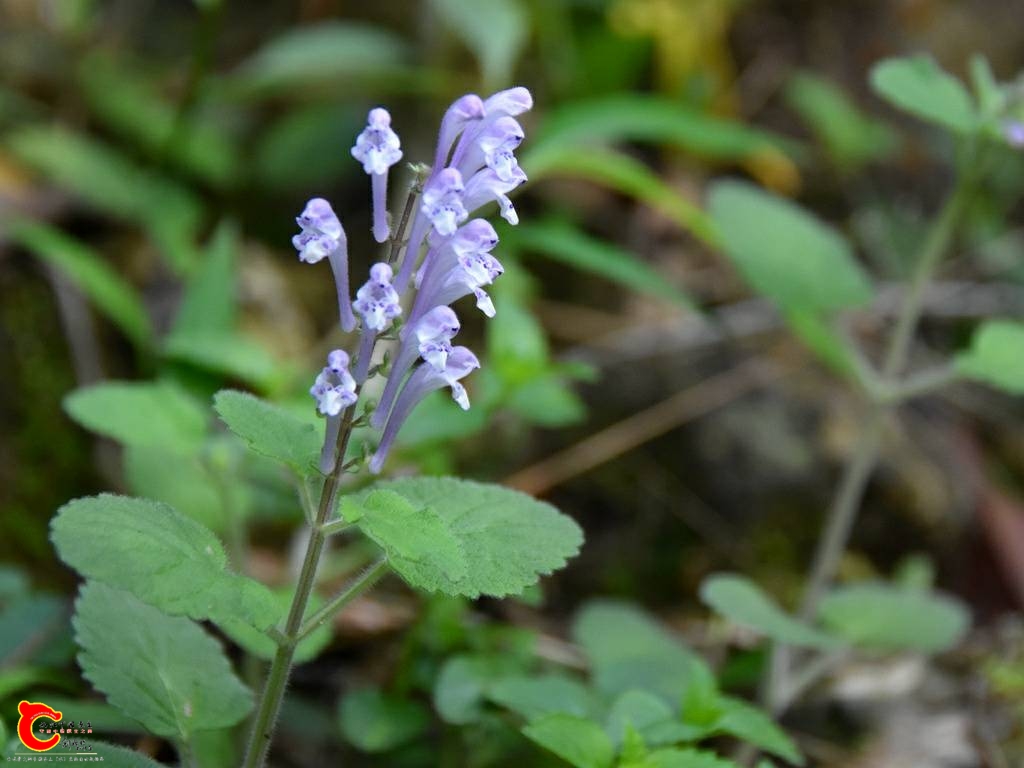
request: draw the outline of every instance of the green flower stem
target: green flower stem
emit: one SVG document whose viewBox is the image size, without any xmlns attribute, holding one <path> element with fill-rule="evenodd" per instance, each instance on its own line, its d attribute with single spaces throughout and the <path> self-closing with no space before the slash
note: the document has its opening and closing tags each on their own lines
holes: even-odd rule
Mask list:
<svg viewBox="0 0 1024 768">
<path fill-rule="evenodd" d="M 299 634 L 325 541 L 323 527 L 336 505 L 343 469 L 343 460 L 352 431 L 354 405 L 346 413 L 338 435 L 336 467 L 325 481 L 298 582 L 279 645 L 271 665 L 264 688 L 259 698 L 244 762 L 242 768 L 260 768 L 264 765 L 271 742 L 284 691 L 287 683 Z"/>
<path fill-rule="evenodd" d="M 343 519 L 336 519 L 328 522 L 321 526 L 321 530 L 325 537 L 341 533 L 353 527 L 353 524 Z"/>
<path fill-rule="evenodd" d="M 386 557 L 381 557 L 340 592 L 318 610 L 302 624 L 296 637 L 296 642 L 300 642 L 306 637 L 341 610 L 354 599 L 369 589 L 390 570 Z"/>
<path fill-rule="evenodd" d="M 828 513 L 825 531 L 819 540 L 798 614 L 802 621 L 814 620 L 821 597 L 834 577 L 847 544 L 869 480 L 878 461 L 882 430 L 885 422 L 902 397 L 890 397 L 894 391 L 902 394 L 900 386 L 890 384 L 903 373 L 923 307 L 925 291 L 949 244 L 973 187 L 976 176 L 969 151 L 967 160 L 955 186 L 931 228 L 920 254 L 883 363 L 881 388 L 873 389 L 862 431 L 845 468 Z M 790 703 L 781 699 L 780 692 L 786 688 L 790 670 L 790 648 L 778 642 L 772 648 L 764 693 L 765 704 L 777 715 Z"/>
</svg>

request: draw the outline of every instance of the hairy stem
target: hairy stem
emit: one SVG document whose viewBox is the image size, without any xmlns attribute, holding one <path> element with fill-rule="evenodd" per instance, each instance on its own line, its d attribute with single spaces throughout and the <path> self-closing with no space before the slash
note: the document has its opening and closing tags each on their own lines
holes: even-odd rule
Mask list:
<svg viewBox="0 0 1024 768">
<path fill-rule="evenodd" d="M 371 587 L 388 572 L 389 568 L 386 557 L 382 557 L 377 560 L 367 569 L 304 622 L 298 631 L 296 642 L 301 641 L 320 626 L 341 610 L 353 600 Z"/>
<path fill-rule="evenodd" d="M 292 663 L 309 597 L 313 588 L 317 569 L 326 538 L 322 528 L 336 505 L 344 464 L 343 460 L 352 431 L 354 405 L 346 411 L 337 439 L 337 453 L 339 457 L 334 470 L 326 477 L 295 592 L 283 631 L 283 636 L 271 664 L 263 690 L 259 698 L 244 762 L 242 768 L 261 768 L 265 763 Z"/>
</svg>

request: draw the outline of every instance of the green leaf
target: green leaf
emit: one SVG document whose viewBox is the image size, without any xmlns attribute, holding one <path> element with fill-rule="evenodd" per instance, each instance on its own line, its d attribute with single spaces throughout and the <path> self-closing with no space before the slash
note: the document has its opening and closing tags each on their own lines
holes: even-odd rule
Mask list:
<svg viewBox="0 0 1024 768">
<path fill-rule="evenodd" d="M 189 247 L 201 222 L 202 210 L 200 203 L 187 189 L 139 167 L 115 149 L 78 133 L 58 126 L 29 126 L 19 130 L 8 138 L 8 146 L 17 157 L 43 173 L 50 181 L 80 197 L 84 201 L 116 219 L 132 221 L 146 227 L 178 272 L 187 272 L 194 255 Z"/>
<path fill-rule="evenodd" d="M 614 748 L 607 734 L 595 723 L 586 719 L 566 714 L 550 714 L 530 723 L 521 730 L 529 739 L 560 757 L 576 768 L 610 768 L 614 758 Z"/>
<path fill-rule="evenodd" d="M 496 305 L 501 309 L 486 327 L 488 352 L 494 370 L 505 384 L 514 386 L 530 382 L 550 369 L 550 351 L 544 329 L 534 315 L 518 298 L 506 292 L 500 296 L 504 299 Z"/>
<path fill-rule="evenodd" d="M 233 619 L 226 619 L 218 622 L 218 626 L 235 643 L 254 656 L 268 661 L 272 660 L 278 649 L 277 643 L 264 631 L 245 621 Z M 307 662 L 317 657 L 331 642 L 333 638 L 332 624 L 325 621 L 297 644 L 293 659 L 296 664 Z M 286 616 L 295 592 L 287 588 L 280 588 L 270 592 L 278 607 L 278 616 Z M 310 615 L 322 605 L 324 600 L 314 592 L 310 597 L 307 607 L 306 616 Z"/>
<path fill-rule="evenodd" d="M 263 130 L 252 157 L 253 169 L 257 182 L 267 188 L 285 191 L 325 187 L 347 173 L 361 172 L 350 155 L 343 153 L 320 153 L 321 148 L 337 140 L 338 136 L 357 136 L 365 123 L 366 115 L 353 102 L 299 105 L 285 112 L 270 127 Z M 308 158 L 319 154 L 316 163 L 308 162 Z"/>
<path fill-rule="evenodd" d="M 628 729 L 632 728 L 643 737 L 649 728 L 673 720 L 675 715 L 671 708 L 660 698 L 646 691 L 640 690 L 629 690 L 620 695 L 613 703 L 607 717 L 605 729 L 615 745 L 622 745 Z"/>
<path fill-rule="evenodd" d="M 179 454 L 159 447 L 127 445 L 123 455 L 123 470 L 126 484 L 133 495 L 162 502 L 180 511 L 200 524 L 218 533 L 224 532 L 229 527 L 220 490 L 210 470 L 206 469 L 198 457 Z"/>
<path fill-rule="evenodd" d="M 718 703 L 722 712 L 712 728 L 714 732 L 728 734 L 797 765 L 803 765 L 805 761 L 794 743 L 771 719 L 768 715 L 755 707 L 741 700 L 723 696 Z"/>
<path fill-rule="evenodd" d="M 704 603 L 734 623 L 755 630 L 768 637 L 792 645 L 817 648 L 831 648 L 841 644 L 839 640 L 809 626 L 788 615 L 767 595 L 756 584 L 741 576 L 730 574 L 716 574 L 705 579 L 700 588 L 700 596 Z"/>
<path fill-rule="evenodd" d="M 349 497 L 342 499 L 340 513 L 345 520 L 356 523 L 365 534 L 385 551 L 389 566 L 412 586 L 431 592 L 442 591 L 453 595 L 452 586 L 464 580 L 468 574 L 467 562 L 461 540 L 454 534 L 448 521 L 430 507 L 422 508 L 412 503 L 404 496 L 389 490 L 374 490 L 357 501 Z"/>
<path fill-rule="evenodd" d="M 117 733 L 142 734 L 146 731 L 137 720 L 127 716 L 111 705 L 97 699 L 86 700 L 64 696 L 55 695 L 50 691 L 27 694 L 26 699 L 32 701 L 44 701 L 52 708 L 63 713 L 68 720 L 91 722 L 95 733 Z M 73 644 L 70 628 L 68 629 L 69 641 Z"/>
<path fill-rule="evenodd" d="M 51 523 L 51 538 L 61 559 L 86 577 L 127 590 L 141 600 L 169 613 L 186 615 L 198 619 L 246 621 L 258 629 L 265 629 L 279 618 L 280 610 L 269 590 L 260 583 L 227 571 L 227 559 L 221 543 L 212 532 L 165 504 L 139 499 L 104 494 L 71 501 L 60 509 Z"/>
<path fill-rule="evenodd" d="M 226 219 L 220 223 L 206 247 L 201 261 L 187 282 L 182 300 L 177 312 L 170 338 L 200 334 L 226 334 L 234 329 L 237 315 L 236 262 L 240 236 L 237 225 Z"/>
<path fill-rule="evenodd" d="M 174 385 L 164 382 L 105 382 L 75 390 L 64 398 L 63 407 L 70 417 L 85 428 L 128 445 L 145 446 L 158 446 L 177 453 L 192 454 L 198 451 L 206 438 L 207 416 L 203 409 L 190 397 Z"/>
<path fill-rule="evenodd" d="M 710 210 L 725 252 L 755 290 L 772 299 L 787 310 L 827 312 L 864 304 L 872 298 L 871 286 L 845 239 L 800 207 L 749 184 L 735 181 L 720 181 L 713 184 L 710 194 Z"/>
<path fill-rule="evenodd" d="M 394 480 L 376 485 L 371 490 L 388 490 L 403 496 L 417 509 L 433 509 L 449 527 L 455 539 L 461 543 L 466 560 L 466 577 L 443 582 L 438 588 L 449 594 L 460 594 L 475 598 L 481 595 L 500 597 L 521 593 L 525 587 L 535 583 L 540 575 L 548 574 L 564 566 L 567 560 L 577 553 L 582 542 L 582 533 L 576 523 L 553 507 L 523 493 L 499 486 L 448 477 L 423 477 Z"/>
<path fill-rule="evenodd" d="M 81 649 L 77 659 L 84 675 L 111 703 L 158 735 L 187 741 L 193 731 L 231 726 L 245 718 L 252 705 L 252 694 L 235 676 L 220 644 L 187 618 L 170 616 L 137 600 L 130 594 L 96 582 L 87 582 L 80 592 L 73 621 L 76 641 Z"/>
<path fill-rule="evenodd" d="M 97 754 L 105 764 L 106 768 L 162 768 L 162 764 L 158 763 L 143 754 L 120 746 L 112 745 L 101 742 L 89 742 L 90 749 Z"/>
<path fill-rule="evenodd" d="M 1002 320 L 991 320 L 984 323 L 974 332 L 969 349 L 956 355 L 955 364 L 957 371 L 964 376 L 985 383 L 1014 395 L 1024 395 L 1024 323 Z"/>
<path fill-rule="evenodd" d="M 376 688 L 365 688 L 347 693 L 340 701 L 339 718 L 341 732 L 348 741 L 363 752 L 372 753 L 384 752 L 401 746 L 415 739 L 427 731 L 431 722 L 430 712 L 421 704 L 411 700 L 386 694 Z"/>
<path fill-rule="evenodd" d="M 222 390 L 214 396 L 214 407 L 221 419 L 235 434 L 244 439 L 251 449 L 260 454 L 284 463 L 300 475 L 310 475 L 316 473 L 323 440 L 322 434 L 312 423 L 303 421 L 282 408 L 243 392 L 232 390 Z"/>
<path fill-rule="evenodd" d="M 897 141 L 895 134 L 889 127 L 864 115 L 835 83 L 808 72 L 795 74 L 786 86 L 785 97 L 788 103 L 809 126 L 837 166 L 843 169 L 854 169 L 868 162 L 885 158 L 895 149 Z"/>
<path fill-rule="evenodd" d="M 679 148 L 705 159 L 723 161 L 743 160 L 764 152 L 785 150 L 792 154 L 799 154 L 798 145 L 764 131 L 751 128 L 739 122 L 713 117 L 683 104 L 678 100 L 646 95 L 633 94 L 609 96 L 583 101 L 573 101 L 547 113 L 541 129 L 536 136 L 531 137 L 522 163 L 533 179 L 536 169 L 533 164 L 548 161 L 563 151 L 579 149 L 581 144 L 597 144 L 626 141 L 640 141 Z"/>
<path fill-rule="evenodd" d="M 704 211 L 662 180 L 644 164 L 620 152 L 609 150 L 566 147 L 558 151 L 523 159 L 523 166 L 529 169 L 532 183 L 553 176 L 566 176 L 583 179 L 609 188 L 645 203 L 708 245 L 717 245 L 717 238 L 712 221 Z"/>
<path fill-rule="evenodd" d="M 601 691 L 611 696 L 616 696 L 632 689 L 641 689 L 654 693 L 674 707 L 695 678 L 695 668 L 703 662 L 646 614 L 631 605 L 610 601 L 596 600 L 588 603 L 573 623 L 573 638 L 583 649 L 591 665 L 593 683 Z"/>
<path fill-rule="evenodd" d="M 670 748 L 653 752 L 636 768 L 740 768 L 735 762 L 719 757 L 713 753 L 708 751 L 689 748 L 683 749 Z"/>
<path fill-rule="evenodd" d="M 926 54 L 907 57 L 886 59 L 874 65 L 870 74 L 870 83 L 875 92 L 898 108 L 908 112 L 923 120 L 943 126 L 959 133 L 970 133 L 977 127 L 977 120 L 974 106 L 966 89 L 960 81 L 940 68 L 934 59 Z"/>
<path fill-rule="evenodd" d="M 325 91 L 353 85 L 368 86 L 407 72 L 403 66 L 409 60 L 409 49 L 405 42 L 395 34 L 385 29 L 363 24 L 332 21 L 297 27 L 275 37 L 241 66 L 233 77 L 233 84 L 246 95 L 293 94 L 317 89 Z"/>
<path fill-rule="evenodd" d="M 554 260 L 609 279 L 619 284 L 639 292 L 663 299 L 688 309 L 695 305 L 686 292 L 675 286 L 657 271 L 642 261 L 638 255 L 628 252 L 609 242 L 588 236 L 575 226 L 560 220 L 549 218 L 535 223 L 524 223 L 512 230 L 514 247 L 521 248 L 540 253 Z"/>
<path fill-rule="evenodd" d="M 819 618 L 825 626 L 857 645 L 885 650 L 911 650 L 932 653 L 946 650 L 956 645 L 969 627 L 969 614 L 960 602 L 945 596 L 916 589 L 897 588 L 886 584 L 877 583 L 851 586 L 834 590 L 822 599 L 819 610 Z"/>
<path fill-rule="evenodd" d="M 442 667 L 434 684 L 433 704 L 441 718 L 447 723 L 461 725 L 476 721 L 481 717 L 486 692 L 490 685 L 504 677 L 521 672 L 516 658 L 508 656 L 478 654 L 474 655 L 457 655 L 449 658 Z"/>
<path fill-rule="evenodd" d="M 586 407 L 565 377 L 555 374 L 542 374 L 513 388 L 506 396 L 505 405 L 528 423 L 548 428 L 561 427 L 582 422 L 586 417 Z"/>
<path fill-rule="evenodd" d="M 136 290 L 107 264 L 103 256 L 77 240 L 48 225 L 26 221 L 10 223 L 7 233 L 10 238 L 43 260 L 55 266 L 109 319 L 139 347 L 146 347 L 151 343 L 152 329 L 149 318 Z"/>
<path fill-rule="evenodd" d="M 431 0 L 430 6 L 443 22 L 445 27 L 456 35 L 477 60 L 485 89 L 492 90 L 513 79 L 515 63 L 526 41 L 528 30 L 528 18 L 520 0 Z"/>
<path fill-rule="evenodd" d="M 30 592 L 0 604 L 0 669 L 10 669 L 29 664 L 40 666 L 58 665 L 69 661 L 73 651 L 63 653 L 70 610 L 66 601 L 54 595 L 40 592 Z"/>
<path fill-rule="evenodd" d="M 835 373 L 846 378 L 853 377 L 857 365 L 852 353 L 844 339 L 832 326 L 828 319 L 809 311 L 796 310 L 784 312 L 785 322 L 794 335 L 825 365 Z"/>
<path fill-rule="evenodd" d="M 94 53 L 81 58 L 78 69 L 79 91 L 100 121 L 122 137 L 141 146 L 152 157 L 168 160 L 199 178 L 216 185 L 223 185 L 230 181 L 238 166 L 237 144 L 217 129 L 227 121 L 201 123 L 196 117 L 194 109 L 181 116 L 177 107 L 161 95 L 158 84 L 143 74 L 142 61 L 117 60 L 104 53 Z"/>
<path fill-rule="evenodd" d="M 596 705 L 590 689 L 578 681 L 559 675 L 550 674 L 535 676 L 516 675 L 500 679 L 485 690 L 488 699 L 518 714 L 529 722 L 547 714 L 558 713 L 587 717 L 594 713 Z"/>
<path fill-rule="evenodd" d="M 170 359 L 191 364 L 244 382 L 263 392 L 272 391 L 282 379 L 282 365 L 259 343 L 234 333 L 187 332 L 174 334 L 165 342 L 163 354 Z"/>
</svg>

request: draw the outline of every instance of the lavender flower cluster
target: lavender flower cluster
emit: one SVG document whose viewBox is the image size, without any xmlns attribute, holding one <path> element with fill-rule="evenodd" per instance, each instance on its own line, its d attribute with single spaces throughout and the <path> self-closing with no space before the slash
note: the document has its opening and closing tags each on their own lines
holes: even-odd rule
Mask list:
<svg viewBox="0 0 1024 768">
<path fill-rule="evenodd" d="M 469 399 L 461 380 L 480 365 L 472 350 L 451 344 L 461 325 L 450 304 L 472 294 L 479 309 L 490 318 L 496 311 L 485 288 L 502 274 L 503 266 L 491 253 L 499 240 L 493 226 L 484 219 L 469 216 L 493 200 L 505 220 L 516 225 L 519 219 L 507 194 L 527 180 L 513 153 L 525 137 L 516 117 L 532 108 L 532 96 L 526 88 L 515 87 L 483 99 L 470 93 L 452 103 L 442 119 L 433 166 L 428 175 L 394 269 L 387 261 L 375 263 L 352 301 L 348 270 L 348 246 L 344 227 L 326 199 L 312 198 L 296 221 L 302 230 L 292 240 L 302 262 L 315 263 L 328 258 L 337 288 L 341 329 L 348 333 L 360 326 L 360 340 L 353 364 L 343 350 L 333 350 L 310 391 L 328 424 L 320 469 L 327 474 L 336 466 L 335 443 L 344 414 L 357 403 L 362 386 L 371 372 L 370 363 L 377 337 L 389 330 L 404 313 L 406 318 L 398 334 L 399 346 L 378 404 L 369 422 L 382 436 L 369 464 L 372 472 L 379 473 L 403 423 L 428 393 L 447 386 L 462 409 L 469 409 Z M 392 231 L 386 205 L 389 169 L 403 158 L 400 139 L 391 127 L 391 116 L 384 108 L 374 108 L 350 152 L 371 178 L 374 238 L 379 244 L 404 235 Z"/>
</svg>

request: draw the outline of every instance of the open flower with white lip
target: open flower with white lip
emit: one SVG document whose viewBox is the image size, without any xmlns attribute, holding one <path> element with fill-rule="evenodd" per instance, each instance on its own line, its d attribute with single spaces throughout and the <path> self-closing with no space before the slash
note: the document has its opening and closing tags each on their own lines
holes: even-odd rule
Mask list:
<svg viewBox="0 0 1024 768">
<path fill-rule="evenodd" d="M 365 171 L 371 178 L 373 213 L 373 233 L 376 241 L 383 244 L 390 235 L 387 210 L 387 181 L 390 167 L 399 162 L 403 156 L 399 137 L 391 128 L 391 117 L 389 112 L 382 108 L 376 108 L 369 111 L 367 125 L 357 138 L 356 143 L 351 150 L 352 156 L 362 163 Z"/>
<path fill-rule="evenodd" d="M 312 264 L 328 258 L 334 276 L 338 298 L 341 328 L 346 332 L 353 331 L 356 322 L 350 304 L 347 237 L 339 219 L 327 201 L 321 198 L 314 198 L 308 201 L 303 211 L 295 220 L 301 229 L 300 233 L 292 238 L 292 244 L 298 250 L 300 260 Z"/>
<path fill-rule="evenodd" d="M 447 386 L 451 388 L 453 398 L 464 410 L 469 408 L 468 394 L 460 381 L 473 370 L 479 367 L 479 362 L 474 354 L 466 347 L 456 345 L 448 356 L 444 369 L 440 371 L 429 365 L 422 365 L 415 369 L 409 377 L 397 398 L 387 418 L 380 443 L 370 462 L 370 469 L 374 474 L 379 473 L 401 427 L 414 408 L 430 393 Z"/>
</svg>

